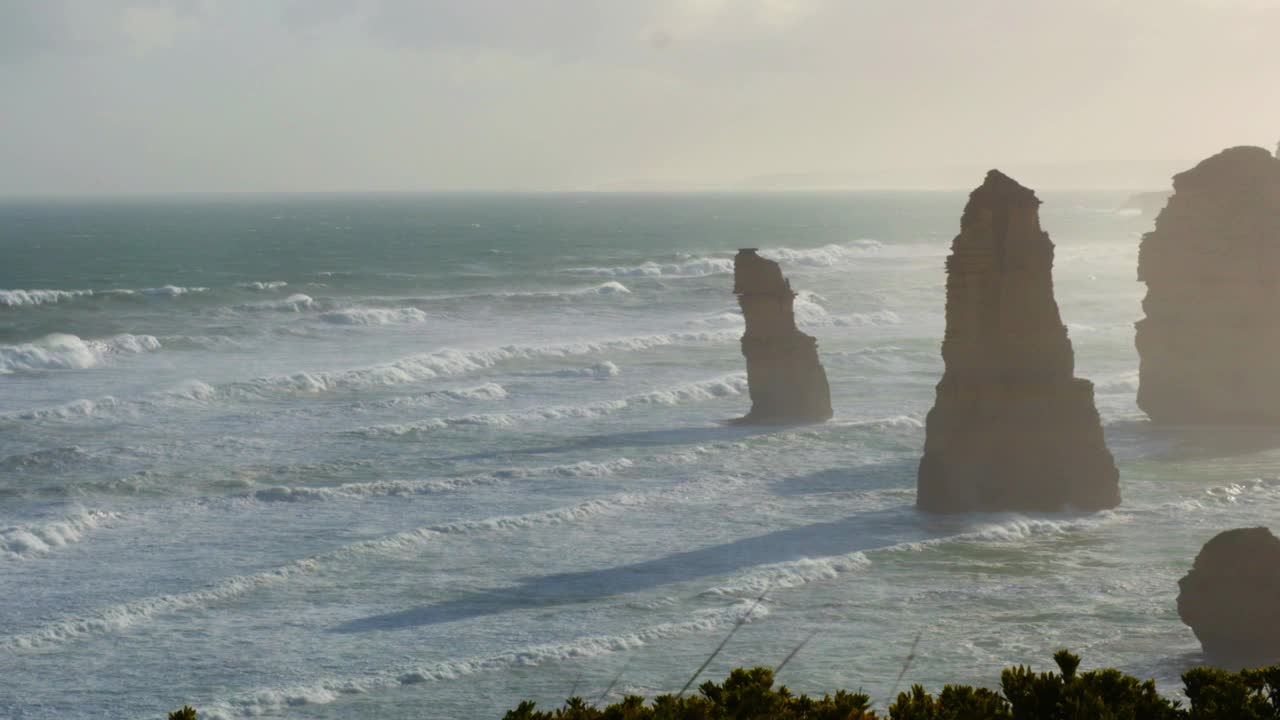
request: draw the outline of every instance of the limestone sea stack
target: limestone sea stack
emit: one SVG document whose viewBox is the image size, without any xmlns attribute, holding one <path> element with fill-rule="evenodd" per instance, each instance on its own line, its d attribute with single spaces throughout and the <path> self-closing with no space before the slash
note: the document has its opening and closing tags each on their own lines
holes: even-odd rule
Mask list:
<svg viewBox="0 0 1280 720">
<path fill-rule="evenodd" d="M 735 422 L 746 424 L 770 424 L 825 421 L 833 415 L 826 373 L 818 358 L 816 340 L 796 328 L 793 309 L 795 295 L 776 262 L 760 257 L 754 249 L 741 249 L 734 260 L 734 290 L 745 318 L 745 332 L 741 340 L 742 351 L 746 360 L 751 409 L 747 415 Z"/>
<path fill-rule="evenodd" d="M 1137 278 L 1146 284 L 1145 317 L 1137 323 L 1136 342 L 1141 362 L 1137 403 L 1155 423 L 1199 425 L 1267 425 L 1280 423 L 1280 266 L 1280 160 L 1262 147 L 1236 147 L 1224 151 L 1173 177 L 1175 193 L 1157 218 L 1155 229 L 1142 238 Z"/>
<path fill-rule="evenodd" d="M 1239 664 L 1268 664 L 1280 661 L 1280 540 L 1264 527 L 1232 529 L 1220 533 L 1203 546 L 1190 572 L 1179 581 L 1178 612 L 1183 622 L 1192 628 L 1207 655 L 1216 662 Z"/>
<path fill-rule="evenodd" d="M 1041 230 L 1035 193 L 994 169 L 970 196 L 947 262 L 946 328 L 942 351 L 946 371 L 937 387 L 935 405 L 927 416 L 924 455 L 919 465 L 917 506 L 935 512 L 1096 510 L 1119 505 L 1118 471 L 1106 445 L 1089 381 L 1075 378 L 1073 350 L 1053 294 L 1052 271 L 1054 247 L 1047 233 Z"/>
</svg>

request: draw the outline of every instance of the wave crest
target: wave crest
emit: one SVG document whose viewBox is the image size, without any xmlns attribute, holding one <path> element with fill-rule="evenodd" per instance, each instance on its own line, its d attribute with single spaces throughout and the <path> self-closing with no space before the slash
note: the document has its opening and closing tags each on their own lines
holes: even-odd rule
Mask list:
<svg viewBox="0 0 1280 720">
<path fill-rule="evenodd" d="M 27 560 L 79 541 L 90 531 L 121 518 L 119 513 L 94 510 L 81 510 L 77 513 L 55 521 L 5 528 L 0 528 L 0 555 L 15 560 Z"/>
<path fill-rule="evenodd" d="M 94 367 L 104 360 L 117 355 L 129 355 L 155 351 L 161 348 L 160 342 L 153 336 L 125 334 L 106 339 L 86 340 L 70 334 L 54 333 L 33 342 L 19 345 L 0 345 L 0 375 L 22 371 L 86 369 Z"/>
</svg>

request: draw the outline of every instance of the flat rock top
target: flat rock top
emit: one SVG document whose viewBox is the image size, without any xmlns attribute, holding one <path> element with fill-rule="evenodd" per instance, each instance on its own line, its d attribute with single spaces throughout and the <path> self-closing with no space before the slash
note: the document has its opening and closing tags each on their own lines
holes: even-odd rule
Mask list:
<svg viewBox="0 0 1280 720">
<path fill-rule="evenodd" d="M 1230 148 L 1202 161 L 1193 168 L 1174 176 L 1174 186 L 1176 191 L 1193 190 L 1232 193 L 1270 184 L 1280 185 L 1280 161 L 1266 149 L 1254 146 L 1239 146 Z"/>
</svg>

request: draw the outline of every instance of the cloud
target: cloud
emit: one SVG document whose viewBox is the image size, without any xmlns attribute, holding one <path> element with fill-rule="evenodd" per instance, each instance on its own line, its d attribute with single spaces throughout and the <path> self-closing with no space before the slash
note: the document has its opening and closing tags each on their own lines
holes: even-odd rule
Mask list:
<svg viewBox="0 0 1280 720">
<path fill-rule="evenodd" d="M 201 18 L 217 9 L 217 0 L 39 0 L 34 2 L 0 2 L 0 62 L 17 62 L 46 57 L 94 55 L 121 51 L 136 55 L 175 45 L 181 33 L 195 28 Z"/>
</svg>

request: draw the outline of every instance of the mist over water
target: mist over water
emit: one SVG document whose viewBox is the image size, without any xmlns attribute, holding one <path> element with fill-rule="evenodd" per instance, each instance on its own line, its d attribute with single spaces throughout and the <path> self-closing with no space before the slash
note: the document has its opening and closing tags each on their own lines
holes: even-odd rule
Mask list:
<svg viewBox="0 0 1280 720">
<path fill-rule="evenodd" d="M 354 718 L 449 717 L 497 716 L 523 698 L 556 703 L 573 689 L 593 699 L 623 670 L 617 693 L 675 691 L 741 616 L 750 619 L 706 672 L 711 678 L 737 665 L 774 665 L 813 630 L 821 631 L 781 676 L 797 692 L 860 687 L 882 701 L 917 633 L 925 632 L 906 682 L 990 683 L 1008 663 L 1044 665 L 1059 646 L 1083 653 L 1086 666 L 1115 665 L 1176 692 L 1178 673 L 1200 660 L 1196 639 L 1175 615 L 1176 583 L 1204 541 L 1223 528 L 1268 524 L 1280 503 L 1280 483 L 1269 476 L 1278 439 L 1263 433 L 1190 438 L 1150 427 L 1134 403 L 1138 369 L 1132 334 L 1144 287 L 1135 280 L 1138 240 L 1152 219 L 1120 211 L 1124 195 L 1043 193 L 1042 222 L 1056 244 L 1055 292 L 1075 348 L 1077 375 L 1094 381 L 1108 442 L 1120 467 L 1124 505 L 1099 514 L 925 516 L 913 509 L 924 419 L 942 371 L 944 261 L 966 197 L 960 192 L 764 195 L 335 196 L 0 204 L 0 554 L 0 715 L 24 718 L 152 717 L 188 701 L 210 717 Z M 817 337 L 837 416 L 828 424 L 786 428 L 725 427 L 748 407 L 730 258 L 738 247 L 758 247 L 792 279 L 800 328 Z"/>
</svg>

